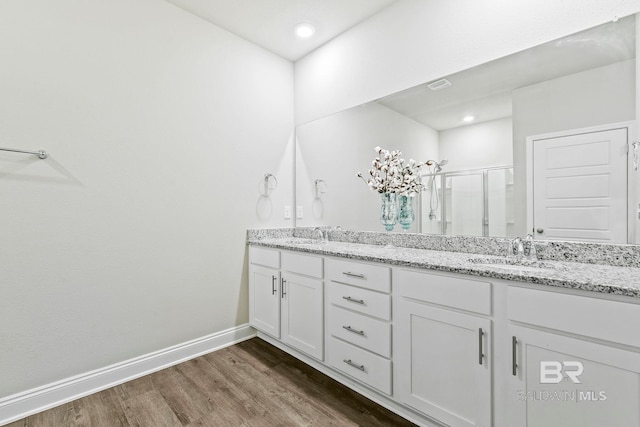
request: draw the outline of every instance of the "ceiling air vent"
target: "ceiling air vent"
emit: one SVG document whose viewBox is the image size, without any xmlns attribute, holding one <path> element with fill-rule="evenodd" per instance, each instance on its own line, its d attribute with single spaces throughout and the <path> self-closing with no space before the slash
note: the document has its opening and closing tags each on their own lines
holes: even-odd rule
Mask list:
<svg viewBox="0 0 640 427">
<path fill-rule="evenodd" d="M 427 87 L 433 91 L 436 91 L 444 89 L 450 87 L 451 85 L 450 81 L 446 79 L 441 79 L 436 81 L 435 81 L 427 85 Z"/>
</svg>

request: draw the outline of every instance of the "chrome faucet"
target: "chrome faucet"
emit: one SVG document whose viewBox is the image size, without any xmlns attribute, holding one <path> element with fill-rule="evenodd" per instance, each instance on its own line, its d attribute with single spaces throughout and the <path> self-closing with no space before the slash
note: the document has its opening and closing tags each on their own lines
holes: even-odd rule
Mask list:
<svg viewBox="0 0 640 427">
<path fill-rule="evenodd" d="M 532 234 L 527 234 L 524 239 L 520 237 L 517 237 L 510 241 L 507 252 L 507 257 L 514 257 L 519 259 L 523 258 L 528 260 L 535 261 L 537 260 L 537 256 L 535 247 L 534 243 L 534 239 Z"/>
<path fill-rule="evenodd" d="M 521 237 L 517 237 L 512 240 L 509 243 L 507 254 L 508 257 L 513 257 L 520 258 L 524 256 L 524 246 Z"/>
<path fill-rule="evenodd" d="M 312 231 L 312 238 L 316 240 L 324 240 L 325 234 L 324 232 L 321 228 L 317 227 Z"/>
<path fill-rule="evenodd" d="M 312 238 L 318 242 L 322 242 L 327 243 L 328 241 L 329 230 L 324 230 L 319 227 L 316 227 L 312 232 Z"/>
<path fill-rule="evenodd" d="M 527 234 L 524 239 L 523 250 L 524 257 L 528 260 L 537 261 L 537 255 L 535 246 L 534 242 L 534 238 L 532 234 Z"/>
</svg>

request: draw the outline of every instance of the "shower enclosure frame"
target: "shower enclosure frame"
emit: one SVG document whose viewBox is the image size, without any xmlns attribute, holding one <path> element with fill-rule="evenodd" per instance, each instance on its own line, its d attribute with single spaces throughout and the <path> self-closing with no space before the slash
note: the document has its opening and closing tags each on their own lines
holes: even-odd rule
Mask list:
<svg viewBox="0 0 640 427">
<path fill-rule="evenodd" d="M 513 169 L 513 165 L 492 167 L 464 170 L 459 171 L 439 172 L 435 174 L 434 185 L 436 180 L 439 180 L 441 190 L 439 195 L 440 225 L 440 235 L 446 235 L 448 229 L 447 224 L 447 210 L 445 196 L 446 182 L 446 178 L 450 177 L 463 176 L 480 175 L 481 179 L 482 195 L 482 236 L 485 237 L 489 236 L 489 228 L 490 224 L 489 211 L 489 172 L 496 171 Z M 424 219 L 421 210 L 420 214 L 421 222 L 421 231 Z M 432 174 L 425 174 L 422 178 L 431 178 Z M 421 201 L 420 206 L 424 204 Z M 500 236 L 504 238 L 509 236 Z"/>
</svg>

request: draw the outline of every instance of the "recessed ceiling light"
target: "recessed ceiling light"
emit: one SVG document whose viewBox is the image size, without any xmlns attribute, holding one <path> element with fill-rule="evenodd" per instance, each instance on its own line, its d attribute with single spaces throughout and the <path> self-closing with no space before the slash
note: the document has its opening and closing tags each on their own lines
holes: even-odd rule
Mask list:
<svg viewBox="0 0 640 427">
<path fill-rule="evenodd" d="M 470 122 L 474 121 L 475 117 L 471 115 L 468 115 L 463 118 L 464 123 L 465 122 Z"/>
<path fill-rule="evenodd" d="M 297 25 L 296 24 L 295 31 L 296 35 L 301 38 L 307 38 L 312 36 L 315 32 L 315 27 L 312 25 L 308 23 L 301 23 Z"/>
</svg>

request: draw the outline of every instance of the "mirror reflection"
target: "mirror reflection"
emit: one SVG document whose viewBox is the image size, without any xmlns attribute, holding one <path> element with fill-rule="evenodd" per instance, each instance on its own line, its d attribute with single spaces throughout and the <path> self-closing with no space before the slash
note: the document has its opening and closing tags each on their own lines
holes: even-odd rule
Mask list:
<svg viewBox="0 0 640 427">
<path fill-rule="evenodd" d="M 384 231 L 380 218 L 381 198 L 355 175 L 360 170 L 366 177 L 376 153 L 375 146 L 402 151 L 404 159 L 432 160 L 431 164 L 420 169 L 425 190 L 414 200 L 416 219 L 407 231 L 442 234 L 510 237 L 538 231 L 537 238 L 625 243 L 635 241 L 635 184 L 638 174 L 633 168 L 631 156 L 621 152 L 631 141 L 636 112 L 635 16 L 631 16 L 475 67 L 300 126 L 296 130 L 296 204 L 304 207 L 304 217 L 297 220 L 297 226 L 338 225 L 348 229 Z M 610 141 L 607 131 L 624 128 L 624 141 Z M 614 222 L 624 224 L 624 230 L 610 231 Z M 591 139 L 577 141 L 575 135 L 592 134 Z M 566 158 L 553 157 L 556 163 L 542 162 L 560 153 Z M 612 217 L 612 211 L 622 211 L 624 216 Z M 608 204 L 607 199 L 619 199 Z"/>
</svg>

